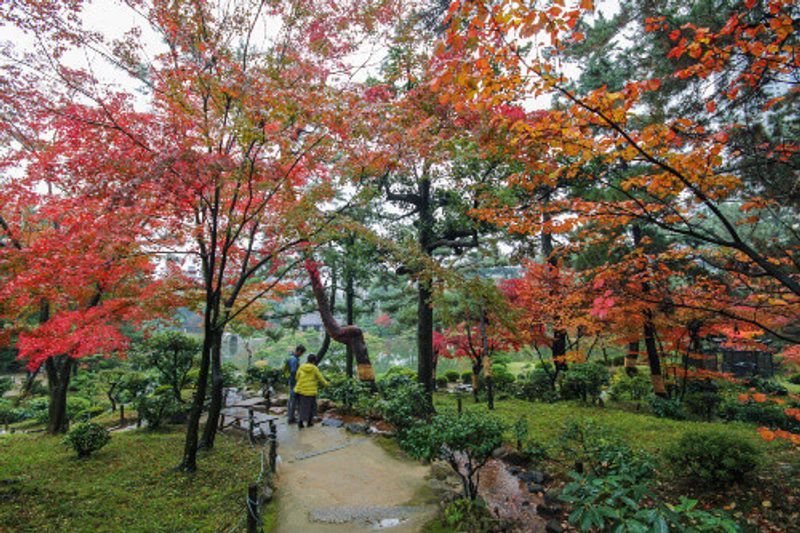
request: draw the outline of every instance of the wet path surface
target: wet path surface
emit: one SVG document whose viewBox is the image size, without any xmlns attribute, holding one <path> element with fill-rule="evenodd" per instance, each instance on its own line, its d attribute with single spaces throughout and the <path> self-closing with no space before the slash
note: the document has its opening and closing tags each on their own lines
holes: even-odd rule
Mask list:
<svg viewBox="0 0 800 533">
<path fill-rule="evenodd" d="M 431 468 L 414 461 L 396 457 L 385 450 L 374 436 L 354 435 L 339 427 L 324 426 L 318 423 L 310 428 L 299 429 L 296 425 L 288 426 L 283 408 L 273 408 L 268 415 L 256 399 L 245 400 L 233 391 L 226 399 L 226 407 L 223 411 L 228 423 L 238 427 L 247 425 L 248 407 L 252 407 L 256 423 L 272 419 L 276 421 L 278 440 L 277 494 L 278 514 L 276 526 L 273 531 L 279 533 L 328 533 L 385 530 L 401 533 L 418 531 L 436 514 L 436 500 L 427 483 Z M 267 423 L 263 423 L 264 432 L 268 431 Z"/>
<path fill-rule="evenodd" d="M 375 437 L 354 436 L 339 428 L 318 425 L 300 430 L 295 426 L 288 427 L 283 416 L 278 425 L 279 454 L 278 485 L 279 514 L 275 531 L 279 533 L 369 531 L 386 528 L 392 531 L 419 531 L 423 524 L 431 519 L 435 511 L 434 501 L 425 501 L 426 478 L 430 468 L 416 462 L 399 459 L 389 454 L 375 441 Z"/>
</svg>

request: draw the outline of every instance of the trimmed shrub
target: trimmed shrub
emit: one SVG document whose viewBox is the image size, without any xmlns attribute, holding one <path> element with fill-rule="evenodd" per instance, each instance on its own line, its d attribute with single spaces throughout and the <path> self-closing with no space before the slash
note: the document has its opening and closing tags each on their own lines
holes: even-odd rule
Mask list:
<svg viewBox="0 0 800 533">
<path fill-rule="evenodd" d="M 445 376 L 448 382 L 452 383 L 456 383 L 459 381 L 460 375 L 458 371 L 454 370 L 450 370 L 446 372 L 445 371 Z"/>
<path fill-rule="evenodd" d="M 140 419 L 144 421 L 152 429 L 157 429 L 165 422 L 180 423 L 185 415 L 185 406 L 179 402 L 172 394 L 170 386 L 161 386 L 152 393 L 138 398 L 135 405 Z"/>
<path fill-rule="evenodd" d="M 80 412 L 75 415 L 74 420 L 81 422 L 85 422 L 91 420 L 91 419 L 104 413 L 106 409 L 104 407 L 97 405 L 88 408 Z"/>
<path fill-rule="evenodd" d="M 402 435 L 400 440 L 401 446 L 413 456 L 420 459 L 431 460 L 438 458 L 445 460 L 461 478 L 464 489 L 464 498 L 475 501 L 478 496 L 477 476 L 480 470 L 491 456 L 492 452 L 502 444 L 502 436 L 505 426 L 498 418 L 468 411 L 460 415 L 445 413 L 434 416 L 430 423 L 419 422 Z"/>
<path fill-rule="evenodd" d="M 416 381 L 417 376 L 416 372 L 408 368 L 400 366 L 392 366 L 380 377 L 379 381 L 388 379 L 397 376 L 404 376 L 410 379 L 410 381 Z"/>
<path fill-rule="evenodd" d="M 13 389 L 14 385 L 13 380 L 9 377 L 4 376 L 0 378 L 0 398 L 7 392 Z"/>
<path fill-rule="evenodd" d="M 4 400 L 0 400 L 0 424 L 12 424 L 24 420 L 26 417 L 26 411 L 23 409 L 14 407 L 10 401 Z"/>
<path fill-rule="evenodd" d="M 740 401 L 736 398 L 728 398 L 723 401 L 718 410 L 718 415 L 723 419 L 729 421 L 738 421 L 756 424 L 760 426 L 781 429 L 795 433 L 800 432 L 800 421 L 785 415 L 785 407 L 771 402 L 758 403 L 750 399 L 744 402 Z"/>
<path fill-rule="evenodd" d="M 506 370 L 506 366 L 500 366 L 498 371 L 493 369 L 493 379 L 495 390 L 502 392 L 512 392 L 515 381 L 515 376 Z"/>
<path fill-rule="evenodd" d="M 95 423 L 88 422 L 75 425 L 68 433 L 62 442 L 76 451 L 78 457 L 88 457 L 92 453 L 102 448 L 111 441 L 110 433 L 103 427 Z"/>
<path fill-rule="evenodd" d="M 448 381 L 446 377 L 437 377 L 436 380 L 436 384 L 437 388 L 442 389 L 446 389 L 448 384 Z"/>
<path fill-rule="evenodd" d="M 711 488 L 721 489 L 735 482 L 742 482 L 759 465 L 760 453 L 750 442 L 718 430 L 703 430 L 701 431 L 690 431 L 683 434 L 679 441 L 664 450 L 663 457 L 675 474 L 689 482 Z"/>
<path fill-rule="evenodd" d="M 359 402 L 364 397 L 371 398 L 371 393 L 368 385 L 355 378 L 348 378 L 342 375 L 331 380 L 331 384 L 321 391 L 320 395 L 342 405 L 345 411 L 351 411 Z"/>
<path fill-rule="evenodd" d="M 561 385 L 561 396 L 566 399 L 579 399 L 585 403 L 597 403 L 604 386 L 608 385 L 610 378 L 610 374 L 607 368 L 601 364 L 595 363 L 583 363 L 571 365 L 563 375 L 563 379 Z"/>
<path fill-rule="evenodd" d="M 799 373 L 789 377 L 788 381 L 793 384 L 800 385 L 800 373 Z"/>
<path fill-rule="evenodd" d="M 472 383 L 472 372 L 470 371 L 466 371 L 468 372 L 463 372 L 461 375 L 461 379 L 462 383 L 468 385 Z"/>
</svg>

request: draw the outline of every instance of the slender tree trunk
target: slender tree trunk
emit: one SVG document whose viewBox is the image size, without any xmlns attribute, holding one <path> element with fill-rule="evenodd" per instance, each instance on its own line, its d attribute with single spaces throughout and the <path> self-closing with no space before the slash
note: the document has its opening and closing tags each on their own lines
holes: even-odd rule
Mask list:
<svg viewBox="0 0 800 533">
<path fill-rule="evenodd" d="M 483 366 L 483 357 L 473 357 L 472 372 L 472 384 L 471 382 L 473 398 L 475 403 L 479 403 L 479 377 L 481 370 Z"/>
<path fill-rule="evenodd" d="M 645 312 L 644 334 L 644 338 L 653 389 L 655 395 L 666 398 L 667 396 L 661 365 L 661 361 L 655 338 L 656 332 L 655 326 L 652 320 L 652 312 Z"/>
<path fill-rule="evenodd" d="M 564 358 L 567 348 L 567 331 L 553 325 L 553 341 L 551 347 L 552 358 L 557 371 L 562 371 L 566 370 L 568 366 Z M 553 272 L 557 272 L 558 265 L 556 258 L 553 253 L 554 249 L 552 235 L 549 231 L 543 231 L 541 236 L 542 240 L 542 251 L 544 258 L 548 263 Z M 550 215 L 546 212 L 543 217 L 545 222 L 550 219 Z M 545 205 L 549 200 L 549 192 L 545 197 Z"/>
<path fill-rule="evenodd" d="M 331 270 L 332 270 L 331 288 L 330 307 L 332 313 L 335 313 L 337 286 L 337 271 L 334 265 Z M 317 365 L 321 362 L 329 349 L 331 340 L 331 336 L 327 330 L 326 331 L 324 337 L 319 349 L 316 354 L 317 356 Z M 352 378 L 352 370 L 348 375 L 348 377 Z M 350 353 L 348 344 L 348 353 Z"/>
<path fill-rule="evenodd" d="M 355 325 L 355 314 L 354 303 L 355 299 L 353 274 L 346 270 L 345 274 L 346 278 L 345 283 L 345 291 L 346 319 L 347 325 Z M 353 378 L 354 368 L 354 355 L 352 346 L 348 344 L 346 347 L 346 373 L 349 378 Z"/>
<path fill-rule="evenodd" d="M 66 355 L 48 358 L 45 363 L 49 386 L 48 423 L 47 429 L 48 433 L 53 434 L 65 433 L 68 429 L 69 423 L 67 415 L 67 395 L 72 369 L 74 365 L 74 360 Z"/>
<path fill-rule="evenodd" d="M 224 388 L 224 382 L 221 365 L 222 331 L 216 331 L 212 348 L 211 371 L 211 399 L 210 403 L 202 440 L 200 447 L 209 450 L 213 449 L 216 435 L 218 431 L 220 415 L 224 400 L 223 390 Z"/>
<path fill-rule="evenodd" d="M 487 322 L 485 310 L 481 308 L 480 317 L 480 323 L 481 347 L 483 355 L 483 370 L 486 383 L 488 410 L 494 410 L 494 388 L 491 364 L 491 359 L 489 352 L 487 329 Z"/>
<path fill-rule="evenodd" d="M 197 467 L 196 459 L 198 447 L 199 433 L 199 425 L 205 401 L 215 333 L 214 322 L 211 305 L 207 305 L 204 320 L 204 336 L 201 354 L 201 358 L 196 388 L 188 421 L 183 456 L 182 460 L 178 468 L 188 472 L 194 472 Z"/>
<path fill-rule="evenodd" d="M 624 360 L 624 368 L 628 376 L 635 376 L 638 372 L 637 364 L 639 355 L 639 340 L 629 342 L 628 346 L 628 350 Z"/>
<path fill-rule="evenodd" d="M 433 390 L 433 311 L 430 301 L 432 293 L 428 282 L 420 279 L 418 291 L 418 312 L 417 335 L 418 363 L 417 378 L 419 383 L 422 384 L 426 392 L 430 394 Z"/>
</svg>

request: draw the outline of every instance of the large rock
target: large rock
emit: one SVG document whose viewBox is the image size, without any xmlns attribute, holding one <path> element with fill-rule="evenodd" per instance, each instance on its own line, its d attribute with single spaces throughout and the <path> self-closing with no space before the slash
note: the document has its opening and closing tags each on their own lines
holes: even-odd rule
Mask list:
<svg viewBox="0 0 800 533">
<path fill-rule="evenodd" d="M 339 428 L 343 426 L 344 424 L 345 423 L 341 420 L 333 418 L 326 418 L 322 420 L 321 424 L 324 426 Z"/>
</svg>

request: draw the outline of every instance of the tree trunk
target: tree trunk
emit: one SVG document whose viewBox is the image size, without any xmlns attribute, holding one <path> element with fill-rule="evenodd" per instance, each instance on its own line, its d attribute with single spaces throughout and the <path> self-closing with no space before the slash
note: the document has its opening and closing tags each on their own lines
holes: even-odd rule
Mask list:
<svg viewBox="0 0 800 533">
<path fill-rule="evenodd" d="M 354 301 L 355 297 L 354 290 L 354 282 L 352 273 L 346 271 L 345 289 L 346 309 L 346 321 L 347 325 L 354 325 L 355 321 L 355 316 Z M 352 346 L 348 343 L 346 354 L 346 371 L 348 378 L 353 378 L 354 355 Z"/>
<path fill-rule="evenodd" d="M 662 373 L 660 357 L 655 339 L 656 331 L 655 326 L 652 321 L 652 313 L 648 311 L 645 313 L 644 334 L 645 345 L 651 374 L 651 380 L 653 387 L 653 391 L 655 395 L 665 398 L 667 397 L 664 380 Z"/>
<path fill-rule="evenodd" d="M 220 415 L 224 400 L 223 392 L 224 386 L 224 381 L 221 366 L 222 331 L 217 331 L 214 336 L 214 340 L 212 348 L 211 369 L 211 399 L 210 403 L 202 440 L 200 447 L 209 450 L 213 449 L 217 432 L 218 432 Z"/>
<path fill-rule="evenodd" d="M 326 355 L 329 349 L 331 340 L 330 334 L 326 331 L 322 342 L 319 349 L 316 354 L 317 358 L 317 365 L 321 362 Z M 336 269 L 332 268 L 331 292 L 330 303 L 330 307 L 333 313 L 335 311 L 337 287 L 337 282 Z M 348 377 L 352 378 L 352 370 L 348 375 Z"/>
<path fill-rule="evenodd" d="M 483 371 L 486 384 L 488 409 L 493 411 L 494 407 L 494 388 L 491 364 L 491 358 L 489 354 L 488 338 L 486 329 L 487 325 L 486 322 L 487 322 L 485 310 L 481 309 L 480 318 L 481 349 L 483 356 Z"/>
<path fill-rule="evenodd" d="M 374 384 L 375 377 L 374 370 L 369 359 L 368 349 L 365 341 L 363 331 L 355 325 L 341 327 L 334 318 L 322 283 L 317 265 L 309 257 L 305 266 L 311 280 L 312 289 L 316 299 L 323 324 L 328 334 L 336 341 L 352 347 L 356 365 L 356 370 L 360 380 Z"/>
<path fill-rule="evenodd" d="M 432 294 L 430 287 L 429 282 L 424 280 L 419 280 L 418 295 L 418 307 L 417 338 L 418 362 L 417 379 L 420 384 L 422 384 L 426 392 L 430 394 L 433 390 L 433 310 L 430 302 Z"/>
<path fill-rule="evenodd" d="M 48 421 L 47 432 L 54 435 L 67 432 L 69 424 L 67 413 L 67 396 L 69 383 L 74 360 L 68 356 L 63 355 L 49 358 L 45 361 L 49 390 Z"/>
<path fill-rule="evenodd" d="M 567 344 L 567 332 L 560 328 L 553 325 L 553 341 L 551 347 L 551 353 L 556 371 L 565 371 L 568 366 L 564 358 L 566 354 Z M 557 273 L 558 266 L 556 258 L 553 253 L 554 249 L 552 235 L 549 231 L 543 231 L 541 236 L 542 240 L 542 251 L 544 259 L 546 260 L 553 272 Z M 545 222 L 550 219 L 550 215 L 546 212 L 543 217 Z M 549 192 L 545 197 L 545 206 L 549 200 Z"/>
<path fill-rule="evenodd" d="M 204 325 L 205 329 L 197 384 L 188 421 L 183 457 L 178 469 L 193 473 L 197 469 L 196 460 L 198 445 L 199 424 L 205 402 L 207 385 L 215 333 L 212 309 L 208 305 L 205 314 Z"/>
<path fill-rule="evenodd" d="M 635 376 L 638 372 L 637 364 L 639 355 L 639 340 L 629 342 L 628 346 L 628 350 L 624 360 L 624 369 L 628 376 Z"/>
</svg>

